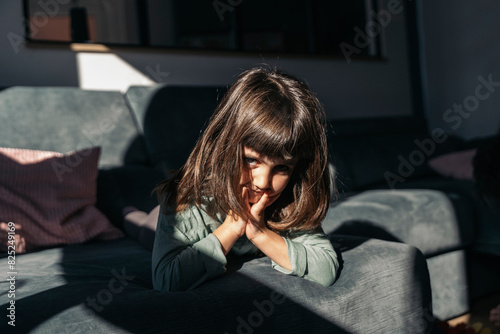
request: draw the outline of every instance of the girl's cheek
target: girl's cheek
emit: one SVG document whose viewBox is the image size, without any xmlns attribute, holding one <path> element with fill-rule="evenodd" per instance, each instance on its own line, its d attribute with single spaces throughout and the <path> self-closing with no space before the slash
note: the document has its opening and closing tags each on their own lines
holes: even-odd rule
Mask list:
<svg viewBox="0 0 500 334">
<path fill-rule="evenodd" d="M 266 206 L 267 207 L 268 207 L 273 203 L 274 203 L 279 196 L 278 197 L 270 198 L 267 203 Z"/>
<path fill-rule="evenodd" d="M 240 184 L 243 185 L 249 182 L 250 180 L 250 176 L 248 171 L 244 171 L 240 177 Z"/>
</svg>

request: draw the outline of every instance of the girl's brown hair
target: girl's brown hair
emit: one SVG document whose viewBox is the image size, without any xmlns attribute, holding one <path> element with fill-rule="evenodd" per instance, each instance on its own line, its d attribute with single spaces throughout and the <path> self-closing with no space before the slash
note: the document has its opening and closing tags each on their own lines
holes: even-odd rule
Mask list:
<svg viewBox="0 0 500 334">
<path fill-rule="evenodd" d="M 240 184 L 240 177 L 244 170 L 242 150 L 246 146 L 270 158 L 298 159 L 289 183 L 278 199 L 266 209 L 266 218 L 269 228 L 281 232 L 292 229 L 303 230 L 310 230 L 318 227 L 326 214 L 330 201 L 330 175 L 326 142 L 324 110 L 315 96 L 306 85 L 294 77 L 277 70 L 255 68 L 242 73 L 221 100 L 185 165 L 170 178 L 160 183 L 156 189 L 158 197 L 165 211 L 181 211 L 189 204 L 203 206 L 211 216 L 230 213 L 246 219 L 251 219 L 250 214 L 243 203 Z"/>
</svg>

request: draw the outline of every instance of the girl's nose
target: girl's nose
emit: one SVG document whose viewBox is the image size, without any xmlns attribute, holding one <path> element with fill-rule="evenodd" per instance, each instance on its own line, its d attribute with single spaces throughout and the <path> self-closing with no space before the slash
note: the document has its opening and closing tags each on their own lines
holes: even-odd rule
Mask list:
<svg viewBox="0 0 500 334">
<path fill-rule="evenodd" d="M 253 175 L 253 186 L 261 190 L 266 190 L 270 188 L 270 184 L 272 175 L 269 171 L 263 171 L 259 173 L 256 173 L 256 175 Z"/>
</svg>

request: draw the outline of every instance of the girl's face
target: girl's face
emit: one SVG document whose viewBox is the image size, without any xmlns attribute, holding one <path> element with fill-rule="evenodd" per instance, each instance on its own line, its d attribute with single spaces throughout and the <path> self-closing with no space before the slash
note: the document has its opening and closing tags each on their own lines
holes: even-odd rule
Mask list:
<svg viewBox="0 0 500 334">
<path fill-rule="evenodd" d="M 255 151 L 248 147 L 244 146 L 243 151 L 243 159 L 244 169 L 240 181 L 240 185 L 248 189 L 248 195 L 249 203 L 253 204 L 257 203 L 266 191 L 269 198 L 267 206 L 271 205 L 281 194 L 287 185 L 297 162 L 296 159 L 287 160 L 283 159 L 272 159 Z"/>
</svg>

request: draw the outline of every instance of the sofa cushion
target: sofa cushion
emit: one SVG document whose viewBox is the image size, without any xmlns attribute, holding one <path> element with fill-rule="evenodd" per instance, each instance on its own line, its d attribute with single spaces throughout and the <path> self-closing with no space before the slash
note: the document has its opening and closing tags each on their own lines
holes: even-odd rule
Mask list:
<svg viewBox="0 0 500 334">
<path fill-rule="evenodd" d="M 435 255 L 457 249 L 461 249 L 472 243 L 474 235 L 474 227 L 469 223 L 473 216 L 472 213 L 462 212 L 456 208 L 469 208 L 467 201 L 459 197 L 452 199 L 440 191 L 430 190 L 408 189 L 406 190 L 370 190 L 351 197 L 333 206 L 329 211 L 323 223 L 324 233 L 333 233 L 355 235 L 393 241 L 403 242 L 419 248 L 426 257 L 431 257 Z"/>
<path fill-rule="evenodd" d="M 0 146 L 62 152 L 66 152 L 92 146 L 102 146 L 102 153 L 99 163 L 99 167 L 109 167 L 123 165 L 126 156 L 135 155 L 131 152 L 131 144 L 138 135 L 134 121 L 121 93 L 112 91 L 92 91 L 84 90 L 74 87 L 13 87 L 0 91 Z"/>
<path fill-rule="evenodd" d="M 6 251 L 7 245 L 15 245 L 15 249 L 17 253 L 27 252 L 41 248 L 63 244 L 79 243 L 94 239 L 105 240 L 118 238 L 123 236 L 122 232 L 111 225 L 104 215 L 94 207 L 96 187 L 97 163 L 99 156 L 100 148 L 95 148 L 71 152 L 66 155 L 54 152 L 7 148 L 0 148 L 0 224 L 2 249 Z M 7 244 L 8 231 L 14 232 L 15 241 Z M 8 228 L 13 226 L 15 231 Z"/>
<path fill-rule="evenodd" d="M 446 177 L 450 177 L 458 179 L 469 180 L 473 180 L 473 159 L 476 153 L 477 149 L 470 149 L 441 155 L 432 159 L 428 162 L 429 166 L 438 173 Z"/>
</svg>

